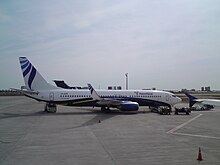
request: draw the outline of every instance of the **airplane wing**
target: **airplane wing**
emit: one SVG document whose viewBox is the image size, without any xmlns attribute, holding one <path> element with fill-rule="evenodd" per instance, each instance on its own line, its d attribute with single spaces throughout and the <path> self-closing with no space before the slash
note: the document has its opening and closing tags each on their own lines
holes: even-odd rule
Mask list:
<svg viewBox="0 0 220 165">
<path fill-rule="evenodd" d="M 101 105 L 112 105 L 116 106 L 120 104 L 122 101 L 114 99 L 109 99 L 101 98 L 94 89 L 91 84 L 88 84 L 89 89 L 92 97 L 94 100 L 98 100 L 98 103 Z"/>
<path fill-rule="evenodd" d="M 206 104 L 216 106 L 220 106 L 220 100 L 214 99 L 197 99 L 194 101 L 199 102 L 202 104 Z"/>
<path fill-rule="evenodd" d="M 39 92 L 28 90 L 24 90 L 12 88 L 9 89 L 20 92 L 24 94 L 32 94 L 30 95 L 37 94 L 35 95 L 39 94 Z"/>
<path fill-rule="evenodd" d="M 216 106 L 220 106 L 220 100 L 216 99 L 199 99 L 194 96 L 190 95 L 189 93 L 185 93 L 186 95 L 189 99 L 189 107 L 191 107 L 197 102 L 203 104 L 211 105 Z"/>
<path fill-rule="evenodd" d="M 100 105 L 104 107 L 115 107 L 122 111 L 127 111 L 134 112 L 138 111 L 139 107 L 139 104 L 136 102 L 128 101 L 124 101 L 116 99 L 106 98 L 101 98 L 92 86 L 91 84 L 88 84 L 89 89 L 92 97 L 93 99 L 98 101 L 97 103 Z"/>
</svg>

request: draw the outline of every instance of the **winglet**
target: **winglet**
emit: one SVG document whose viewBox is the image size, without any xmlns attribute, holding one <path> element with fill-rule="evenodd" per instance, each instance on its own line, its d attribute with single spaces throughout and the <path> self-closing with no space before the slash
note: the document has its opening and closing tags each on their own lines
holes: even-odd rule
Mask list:
<svg viewBox="0 0 220 165">
<path fill-rule="evenodd" d="M 189 107 L 192 107 L 197 101 L 196 102 L 197 98 L 193 96 L 188 93 L 185 92 L 185 94 L 189 99 Z"/>
<path fill-rule="evenodd" d="M 93 99 L 96 100 L 102 100 L 102 98 L 100 97 L 92 86 L 92 85 L 88 83 L 88 87 L 89 89 Z"/>
</svg>

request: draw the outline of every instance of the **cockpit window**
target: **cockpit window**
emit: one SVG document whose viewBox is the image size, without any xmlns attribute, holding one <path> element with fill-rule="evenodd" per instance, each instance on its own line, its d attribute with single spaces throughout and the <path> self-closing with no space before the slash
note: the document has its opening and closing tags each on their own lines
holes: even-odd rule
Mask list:
<svg viewBox="0 0 220 165">
<path fill-rule="evenodd" d="M 172 97 L 178 97 L 176 95 L 172 95 Z"/>
</svg>

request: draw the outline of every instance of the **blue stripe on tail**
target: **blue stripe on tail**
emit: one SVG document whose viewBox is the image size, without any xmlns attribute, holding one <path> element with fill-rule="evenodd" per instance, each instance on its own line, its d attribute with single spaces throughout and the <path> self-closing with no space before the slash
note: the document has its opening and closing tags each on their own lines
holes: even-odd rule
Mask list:
<svg viewBox="0 0 220 165">
<path fill-rule="evenodd" d="M 31 89 L 33 81 L 36 75 L 37 70 L 36 72 L 36 70 L 26 57 L 20 57 L 20 62 L 21 68 L 23 72 L 23 76 L 26 77 L 29 73 L 29 76 L 27 78 L 28 84 L 27 84 L 29 87 Z"/>
<path fill-rule="evenodd" d="M 20 64 L 22 64 L 28 61 L 26 58 L 24 61 L 21 61 L 20 59 Z"/>
<path fill-rule="evenodd" d="M 23 71 L 23 76 L 25 77 L 30 71 L 32 66 L 30 62 L 29 65 L 25 71 Z"/>
<path fill-rule="evenodd" d="M 36 69 L 33 67 L 32 66 L 32 70 L 28 80 L 28 84 L 30 89 L 31 89 L 31 86 L 36 74 Z"/>
<path fill-rule="evenodd" d="M 26 63 L 22 64 L 21 65 L 22 70 L 27 67 L 28 63 L 29 64 L 28 60 Z"/>
</svg>

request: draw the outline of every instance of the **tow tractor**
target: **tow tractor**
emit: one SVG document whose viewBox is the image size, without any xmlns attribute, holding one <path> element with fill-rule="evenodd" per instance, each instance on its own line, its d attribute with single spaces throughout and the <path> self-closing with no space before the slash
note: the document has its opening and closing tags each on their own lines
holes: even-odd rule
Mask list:
<svg viewBox="0 0 220 165">
<path fill-rule="evenodd" d="M 160 115 L 170 115 L 172 111 L 172 108 L 168 107 L 160 107 L 159 112 Z"/>
<path fill-rule="evenodd" d="M 178 115 L 180 113 L 186 113 L 184 114 L 189 115 L 191 113 L 191 109 L 186 107 L 179 108 L 175 107 L 175 113 L 173 114 Z"/>
<path fill-rule="evenodd" d="M 160 114 L 161 115 L 170 115 L 172 111 L 172 108 L 170 107 L 162 106 L 154 107 L 156 106 L 151 107 L 153 106 L 149 107 L 149 109 L 152 111 L 150 112 L 155 112 Z"/>
</svg>

